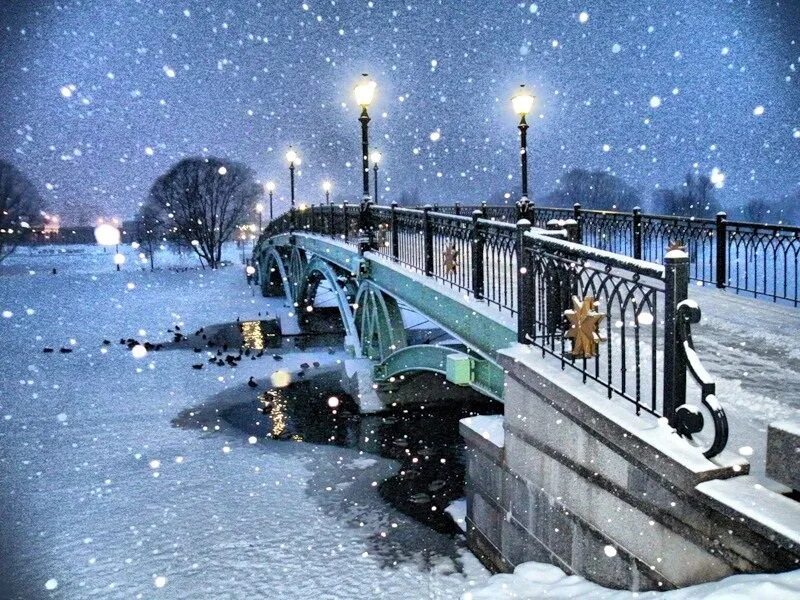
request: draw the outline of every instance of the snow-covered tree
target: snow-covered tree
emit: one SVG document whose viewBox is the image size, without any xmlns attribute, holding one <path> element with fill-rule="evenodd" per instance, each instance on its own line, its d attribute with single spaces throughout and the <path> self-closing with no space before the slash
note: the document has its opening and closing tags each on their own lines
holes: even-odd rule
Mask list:
<svg viewBox="0 0 800 600">
<path fill-rule="evenodd" d="M 184 159 L 177 163 L 166 173 L 157 179 L 151 188 L 148 204 L 158 211 L 167 226 L 168 237 L 180 240 L 191 247 L 204 262 L 214 269 L 221 262 L 221 250 L 223 243 L 229 240 L 262 193 L 261 187 L 255 183 L 253 171 L 246 165 L 213 157 L 195 157 Z"/>
<path fill-rule="evenodd" d="M 654 194 L 653 200 L 655 213 L 680 216 L 691 216 L 707 218 L 714 218 L 721 206 L 715 196 L 715 187 L 710 177 L 706 175 L 689 173 L 681 186 L 674 190 L 665 189 L 659 190 Z"/>
<path fill-rule="evenodd" d="M 13 165 L 0 159 L 0 262 L 13 253 L 23 236 L 30 233 L 29 229 L 41 221 L 41 214 L 44 204 L 42 199 L 33 183 L 20 171 Z"/>
</svg>

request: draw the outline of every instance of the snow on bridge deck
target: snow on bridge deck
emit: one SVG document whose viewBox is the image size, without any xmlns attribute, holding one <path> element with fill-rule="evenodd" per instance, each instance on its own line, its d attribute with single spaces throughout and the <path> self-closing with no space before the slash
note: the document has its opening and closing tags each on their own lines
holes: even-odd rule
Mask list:
<svg viewBox="0 0 800 600">
<path fill-rule="evenodd" d="M 700 305 L 702 312 L 702 321 L 691 329 L 698 352 L 705 366 L 717 382 L 717 396 L 722 402 L 731 425 L 731 433 L 728 448 L 732 450 L 743 448 L 746 455 L 752 447 L 752 455 L 747 456 L 751 464 L 751 473 L 759 475 L 764 473 L 767 429 L 768 422 L 779 420 L 800 421 L 800 345 L 797 340 L 800 329 L 800 310 L 714 288 L 696 285 L 690 288 L 689 293 Z"/>
</svg>

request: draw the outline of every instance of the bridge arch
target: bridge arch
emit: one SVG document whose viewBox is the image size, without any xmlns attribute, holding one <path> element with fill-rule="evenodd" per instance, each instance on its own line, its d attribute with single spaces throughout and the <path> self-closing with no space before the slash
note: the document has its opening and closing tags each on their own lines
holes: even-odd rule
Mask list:
<svg viewBox="0 0 800 600">
<path fill-rule="evenodd" d="M 360 342 L 362 355 L 373 360 L 382 362 L 393 353 L 407 347 L 407 339 L 401 311 L 395 298 L 385 293 L 369 280 L 364 280 L 359 287 L 356 299 L 355 324 Z"/>
<path fill-rule="evenodd" d="M 269 245 L 261 255 L 259 262 L 260 271 L 259 278 L 263 297 L 272 297 L 284 295 L 289 302 L 293 302 L 292 290 L 283 256 L 275 246 Z"/>
<path fill-rule="evenodd" d="M 321 283 L 326 280 L 330 289 L 334 294 L 334 299 L 339 310 L 346 335 L 357 345 L 359 338 L 352 307 L 357 295 L 357 284 L 351 273 L 347 272 L 316 255 L 312 255 L 305 266 L 303 275 L 296 279 L 296 296 L 298 307 L 298 313 L 305 311 L 307 306 L 313 306 Z"/>
<path fill-rule="evenodd" d="M 306 279 L 308 262 L 305 251 L 295 246 L 292 246 L 289 254 L 289 258 L 287 268 L 288 282 L 291 293 L 290 297 L 292 302 L 295 306 L 299 306 L 301 302 L 300 290 L 303 286 Z"/>
</svg>

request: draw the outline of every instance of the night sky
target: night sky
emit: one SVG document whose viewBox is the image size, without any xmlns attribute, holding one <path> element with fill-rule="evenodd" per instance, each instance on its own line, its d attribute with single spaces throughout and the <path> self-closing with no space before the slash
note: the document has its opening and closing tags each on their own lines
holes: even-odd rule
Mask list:
<svg viewBox="0 0 800 600">
<path fill-rule="evenodd" d="M 210 154 L 243 161 L 255 169 L 261 181 L 275 179 L 279 195 L 287 194 L 288 172 L 283 157 L 291 143 L 302 157 L 298 196 L 308 203 L 322 200 L 321 181 L 331 178 L 337 199 L 358 200 L 360 189 L 358 110 L 351 91 L 361 72 L 369 72 L 378 83 L 370 140 L 382 152 L 381 203 L 415 187 L 426 201 L 476 203 L 501 190 L 516 199 L 519 187 L 516 120 L 508 101 L 520 82 L 533 88 L 537 102 L 529 133 L 532 196 L 552 191 L 563 171 L 573 167 L 611 170 L 649 197 L 656 186 L 676 186 L 688 170 L 725 173 L 719 199 L 729 208 L 756 197 L 769 200 L 799 193 L 800 183 L 800 2 L 737 1 L 545 0 L 537 3 L 481 0 L 408 2 L 332 0 L 268 1 L 0 0 L 0 157 L 16 164 L 36 183 L 51 208 L 68 222 L 100 216 L 131 217 L 154 179 L 183 155 Z"/>
</svg>

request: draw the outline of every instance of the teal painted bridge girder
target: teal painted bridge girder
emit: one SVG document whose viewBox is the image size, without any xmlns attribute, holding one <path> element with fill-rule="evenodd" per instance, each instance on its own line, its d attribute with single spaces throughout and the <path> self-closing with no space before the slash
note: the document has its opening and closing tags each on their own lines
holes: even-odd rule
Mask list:
<svg viewBox="0 0 800 600">
<path fill-rule="evenodd" d="M 470 360 L 471 380 L 466 385 L 497 400 L 502 401 L 503 393 L 503 371 L 487 360 L 479 359 L 473 354 L 464 353 L 450 346 L 432 345 L 414 345 L 396 351 L 375 367 L 375 373 L 376 379 L 390 381 L 403 374 L 409 372 L 428 371 L 448 375 L 447 361 L 449 357 L 462 357 Z"/>
<path fill-rule="evenodd" d="M 487 304 L 463 296 L 425 276 L 402 266 L 383 256 L 370 252 L 360 256 L 356 248 L 334 240 L 300 232 L 278 234 L 266 240 L 269 246 L 285 249 L 284 255 L 289 256 L 301 249 L 307 260 L 324 260 L 348 272 L 359 281 L 360 287 L 366 285 L 389 296 L 388 304 L 399 301 L 429 319 L 470 349 L 470 357 L 473 361 L 473 380 L 469 386 L 502 401 L 505 375 L 496 358 L 499 350 L 507 348 L 517 342 L 515 326 L 511 319 L 493 311 L 487 314 Z M 441 365 L 446 356 L 440 346 L 404 347 L 400 344 L 394 344 L 393 353 L 372 352 L 370 358 L 379 361 L 378 376 L 387 379 L 395 374 L 415 370 L 427 370 L 446 374 L 446 366 Z M 391 337 L 396 338 L 398 312 L 389 309 L 389 322 L 376 326 L 375 331 L 392 331 Z M 356 319 L 357 329 L 363 322 L 359 313 Z M 286 277 L 292 277 L 291 269 L 285 268 Z M 449 348 L 446 353 L 453 354 L 460 351 Z M 295 290 L 300 286 L 295 283 L 288 286 Z"/>
</svg>

